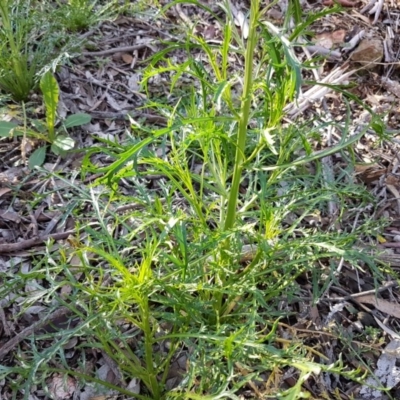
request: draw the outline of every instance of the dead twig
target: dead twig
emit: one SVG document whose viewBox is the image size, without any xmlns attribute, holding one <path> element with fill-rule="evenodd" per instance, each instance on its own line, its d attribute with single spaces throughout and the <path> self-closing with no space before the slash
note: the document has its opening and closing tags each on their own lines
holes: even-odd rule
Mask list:
<svg viewBox="0 0 400 400">
<path fill-rule="evenodd" d="M 2 323 L 3 327 L 4 335 L 7 336 L 11 336 L 11 331 L 8 325 L 4 311 L 2 307 L 0 307 L 0 319 Z"/>
<path fill-rule="evenodd" d="M 0 349 L 0 361 L 13 349 L 22 341 L 39 330 L 40 329 L 47 324 L 50 323 L 59 318 L 66 315 L 72 311 L 66 307 L 61 307 L 61 308 L 43 318 L 32 325 L 26 328 L 19 333 L 3 345 Z"/>
<path fill-rule="evenodd" d="M 347 295 L 342 297 L 327 297 L 323 299 L 325 300 L 338 302 L 350 300 L 355 300 L 358 298 L 368 295 L 380 293 L 387 290 L 391 288 L 397 287 L 399 286 L 398 282 L 393 280 L 394 281 L 389 281 L 380 287 L 379 288 L 366 291 Z M 335 287 L 335 289 L 339 291 L 339 289 L 340 288 Z M 341 291 L 345 292 L 342 288 Z"/>
<path fill-rule="evenodd" d="M 132 95 L 128 94 L 125 94 L 117 90 L 105 85 L 101 83 L 97 80 L 92 77 L 93 78 L 81 78 L 77 77 L 76 79 L 83 82 L 88 82 L 104 89 L 119 95 L 129 101 L 132 101 Z"/>
<path fill-rule="evenodd" d="M 328 93 L 333 90 L 331 88 L 324 86 L 319 86 L 318 83 L 334 85 L 341 84 L 347 80 L 355 71 L 355 69 L 345 73 L 349 65 L 344 65 L 333 70 L 325 77 L 318 82 L 307 91 L 300 95 L 296 102 L 293 102 L 287 105 L 284 109 L 288 116 L 292 118 L 305 111 L 312 103 L 316 101 L 320 101 Z"/>
<path fill-rule="evenodd" d="M 175 6 L 175 8 L 179 16 L 186 25 L 190 28 L 193 26 L 193 22 L 190 19 L 185 13 L 182 9 L 181 5 L 178 2 Z"/>
<path fill-rule="evenodd" d="M 369 12 L 369 14 L 371 14 L 375 13 L 375 15 L 374 20 L 372 24 L 374 25 L 377 23 L 383 8 L 384 2 L 384 0 L 377 0 L 377 1 L 373 7 Z"/>
<path fill-rule="evenodd" d="M 71 230 L 69 231 L 41 236 L 25 240 L 20 242 L 14 243 L 10 243 L 0 244 L 0 254 L 11 253 L 23 250 L 37 245 L 42 244 L 50 239 L 52 239 L 56 241 L 65 239 L 69 236 L 75 234 L 75 231 Z"/>
<path fill-rule="evenodd" d="M 314 56 L 317 55 L 322 56 L 326 58 L 331 61 L 338 61 L 342 59 L 342 55 L 341 55 L 340 51 L 328 49 L 321 46 L 313 45 L 312 45 L 304 47 Z"/>
<path fill-rule="evenodd" d="M 82 52 L 81 55 L 84 56 L 100 56 L 111 55 L 120 52 L 131 52 L 137 50 L 139 50 L 145 47 L 149 47 L 151 45 L 156 43 L 154 42 L 149 42 L 151 43 L 146 43 L 138 44 L 130 46 L 126 46 L 113 48 L 101 51 L 87 52 Z"/>
<path fill-rule="evenodd" d="M 139 112 L 133 112 L 128 110 L 124 110 L 120 112 L 101 112 L 93 111 L 89 113 L 93 118 L 100 119 L 126 119 L 128 115 L 134 118 L 142 118 L 146 120 L 151 123 L 159 124 L 160 125 L 165 126 L 167 122 L 167 118 L 162 116 Z"/>
<path fill-rule="evenodd" d="M 381 243 L 381 246 L 389 248 L 399 248 L 400 246 L 400 242 L 384 242 L 386 243 Z"/>
</svg>

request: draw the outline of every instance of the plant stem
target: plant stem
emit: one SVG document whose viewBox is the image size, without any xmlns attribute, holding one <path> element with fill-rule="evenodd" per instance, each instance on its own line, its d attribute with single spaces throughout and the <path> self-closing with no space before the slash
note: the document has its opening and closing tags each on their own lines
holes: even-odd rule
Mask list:
<svg viewBox="0 0 400 400">
<path fill-rule="evenodd" d="M 157 380 L 156 373 L 153 363 L 153 338 L 152 330 L 150 322 L 150 311 L 147 298 L 144 298 L 141 306 L 141 316 L 143 328 L 144 338 L 145 356 L 146 366 L 148 371 L 149 377 L 149 383 L 151 387 L 152 395 L 154 399 L 160 399 L 161 395 L 159 385 Z"/>
<path fill-rule="evenodd" d="M 240 117 L 236 145 L 235 163 L 234 168 L 233 179 L 228 201 L 227 213 L 225 219 L 224 230 L 229 230 L 234 226 L 236 218 L 236 211 L 240 182 L 243 170 L 243 166 L 245 159 L 244 155 L 247 132 L 252 94 L 253 72 L 253 63 L 254 51 L 257 41 L 257 29 L 259 10 L 259 0 L 253 0 L 251 3 L 251 8 L 249 34 L 245 57 L 245 75 Z"/>
<path fill-rule="evenodd" d="M 240 182 L 242 175 L 245 158 L 245 148 L 252 95 L 253 77 L 253 64 L 254 50 L 257 43 L 258 36 L 256 31 L 258 23 L 259 11 L 259 0 L 252 0 L 251 4 L 249 34 L 246 50 L 245 59 L 245 73 L 240 115 L 238 130 L 236 141 L 235 159 L 232 185 L 229 194 L 227 210 L 225 217 L 224 227 L 224 231 L 230 230 L 234 227 L 236 220 L 236 212 Z M 219 318 L 224 314 L 223 299 L 222 291 L 214 296 L 214 308 L 217 318 L 216 324 L 219 325 Z M 226 239 L 222 246 L 221 259 L 226 261 L 227 257 L 227 249 L 229 251 L 230 241 Z M 227 280 L 222 268 L 217 280 L 223 284 Z"/>
</svg>

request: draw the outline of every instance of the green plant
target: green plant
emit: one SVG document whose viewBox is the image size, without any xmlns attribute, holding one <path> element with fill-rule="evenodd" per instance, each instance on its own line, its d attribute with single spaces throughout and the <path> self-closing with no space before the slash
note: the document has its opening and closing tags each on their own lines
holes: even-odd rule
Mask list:
<svg viewBox="0 0 400 400">
<path fill-rule="evenodd" d="M 151 198 L 144 192 L 136 196 L 137 207 L 130 211 L 117 212 L 108 203 L 125 205 L 133 200 L 116 193 L 111 200 L 108 194 L 73 185 L 61 175 L 55 175 L 66 184 L 58 193 L 71 200 L 65 206 L 65 218 L 71 214 L 79 217 L 77 239 L 59 246 L 57 252 L 52 251 L 52 242 L 43 257 L 38 256 L 34 268 L 27 274 L 17 273 L 18 268 L 13 268 L 6 277 L 4 273 L 0 276 L 8 285 L 1 285 L 0 296 L 7 299 L 7 308 L 16 301 L 22 309 L 51 300 L 51 310 L 66 306 L 80 322 L 76 327 L 36 336 L 29 350 L 21 353 L 22 365 L 0 369 L 0 377 L 9 380 L 16 374 L 16 390 L 23 387 L 26 398 L 33 383 L 43 388 L 48 386 L 48 376 L 56 373 L 104 386 L 102 390 L 117 390 L 123 395 L 134 396 L 122 385 L 116 386 L 83 372 L 94 349 L 110 357 L 123 382 L 135 377 L 143 384 L 138 399 L 198 398 L 205 393 L 211 397 L 231 398 L 257 379 L 259 375 L 278 368 L 296 367 L 303 371 L 298 384 L 286 394 L 304 393 L 301 384 L 310 373 L 333 372 L 356 380 L 360 371 L 350 371 L 339 364 L 323 366 L 307 358 L 296 340 L 280 349 L 278 332 L 279 318 L 278 304 L 282 293 L 290 298 L 299 289 L 294 277 L 312 271 L 319 259 L 336 256 L 340 248 L 347 248 L 361 232 L 354 232 L 354 237 L 343 235 L 339 237 L 319 233 L 310 240 L 305 229 L 300 227 L 301 217 L 294 223 L 305 236 L 288 240 L 283 233 L 277 241 L 281 218 L 303 205 L 311 209 L 330 198 L 331 192 L 315 194 L 315 187 L 292 185 L 281 207 L 268 210 L 267 204 L 261 204 L 263 212 L 261 218 L 269 242 L 263 241 L 250 224 L 239 233 L 262 246 L 262 256 L 257 263 L 240 263 L 234 260 L 225 283 L 212 281 L 220 273 L 219 248 L 226 239 L 225 234 L 199 223 L 195 215 L 188 211 L 174 209 L 172 192 L 163 202 L 160 197 Z M 185 377 L 174 389 L 166 389 L 167 382 L 175 371 L 172 365 L 182 356 L 187 362 Z M 74 358 L 79 360 L 77 369 L 69 366 L 63 346 L 75 337 L 79 338 Z M 222 318 L 216 318 L 218 314 L 214 302 L 217 295 L 233 300 Z M 271 188 L 264 187 L 263 196 L 274 202 L 282 201 Z M 237 254 L 243 236 L 232 236 L 230 251 Z M 349 262 L 356 262 L 358 253 L 346 250 L 343 254 Z M 36 289 L 23 294 L 24 286 L 34 282 Z M 83 217 L 80 207 L 81 203 L 93 211 Z M 7 297 L 8 292 L 20 292 L 19 298 Z M 64 286 L 69 286 L 68 297 L 61 295 Z M 85 233 L 87 244 L 79 240 L 80 233 Z M 300 191 L 303 195 L 301 205 L 297 196 Z M 83 219 L 94 221 L 88 225 Z"/>
<path fill-rule="evenodd" d="M 0 0 L 0 16 L 1 20 L 0 35 L 0 89 L 6 93 L 11 95 L 15 101 L 27 100 L 30 92 L 37 86 L 36 75 L 51 59 L 57 38 L 49 25 L 40 14 L 35 12 L 30 0 L 20 0 L 16 1 L 6 0 Z"/>
<path fill-rule="evenodd" d="M 58 84 L 52 73 L 48 70 L 42 77 L 40 81 L 40 88 L 42 92 L 45 107 L 46 117 L 46 122 L 45 124 L 40 121 L 32 121 L 32 128 L 22 127 L 15 123 L 3 121 L 0 121 L 0 137 L 6 137 L 10 135 L 24 135 L 44 141 L 50 144 L 50 148 L 53 153 L 57 155 L 65 155 L 68 151 L 73 149 L 75 143 L 73 139 L 67 135 L 67 129 L 74 127 L 83 125 L 90 122 L 91 116 L 84 113 L 73 114 L 69 116 L 61 122 L 61 126 L 57 128 L 56 116 L 59 99 L 59 89 Z M 44 145 L 33 151 L 29 158 L 29 167 L 32 169 L 43 164 L 48 149 L 48 145 Z"/>
<path fill-rule="evenodd" d="M 321 260 L 343 258 L 356 266 L 361 254 L 352 248 L 357 236 L 355 232 L 342 235 L 321 232 L 305 224 L 306 216 L 326 206 L 333 195 L 342 198 L 354 191 L 360 197 L 360 190 L 336 182 L 324 190 L 322 173 L 312 177 L 305 167 L 330 154 L 344 152 L 363 135 L 367 128 L 352 137 L 345 132 L 337 145 L 315 154 L 310 143 L 319 138 L 322 125 L 282 127 L 283 108 L 295 98 L 301 82 L 301 65 L 294 54 L 291 43 L 268 25 L 260 26 L 261 14 L 259 1 L 252 1 L 251 6 L 250 28 L 246 49 L 231 41 L 239 36 L 229 19 L 225 24 L 223 43 L 219 46 L 211 45 L 191 32 L 184 46 L 188 51 L 187 60 L 179 66 L 166 58 L 167 50 L 156 56 L 144 75 L 143 86 L 156 74 L 171 73 L 171 93 L 174 94 L 175 85 L 184 74 L 197 82 L 184 90 L 176 104 L 152 103 L 153 107 L 168 117 L 168 127 L 156 131 L 132 122 L 133 136 L 148 135 L 144 140 L 133 140 L 121 147 L 114 145 L 107 150 L 107 154 L 115 159 L 114 163 L 100 169 L 89 161 L 94 152 L 104 152 L 102 148 L 94 149 L 87 155 L 83 165 L 85 171 L 103 172 L 104 176 L 97 183 L 108 184 L 112 191 L 110 201 L 122 201 L 117 191 L 120 180 L 128 181 L 135 189 L 135 201 L 144 205 L 145 211 L 132 216 L 136 226 L 128 236 L 134 239 L 140 233 L 158 247 L 152 258 L 153 281 L 147 289 L 154 306 L 146 309 L 154 332 L 158 331 L 161 324 L 171 322 L 172 329 L 160 338 L 153 336 L 152 343 L 169 340 L 173 349 L 181 343 L 186 348 L 196 348 L 190 359 L 191 367 L 184 385 L 164 395 L 168 398 L 200 398 L 204 392 L 211 397 L 234 397 L 248 381 L 260 373 L 277 367 L 294 366 L 302 371 L 297 385 L 282 395 L 292 399 L 305 395 L 300 385 L 312 373 L 319 374 L 322 367 L 311 363 L 293 347 L 286 354 L 274 346 L 276 324 L 283 313 L 279 312 L 275 299 L 284 293 L 289 297 L 298 289 L 296 278 L 304 274 L 311 274 L 313 282 L 321 282 L 322 271 L 315 267 Z M 239 98 L 233 89 L 241 84 L 239 77 L 230 71 L 228 60 L 231 50 L 244 57 L 244 84 Z M 162 176 L 165 180 L 154 199 L 137 181 L 149 175 Z M 118 314 L 127 318 L 125 310 L 131 303 L 115 287 L 110 290 L 119 301 Z M 160 374 L 170 357 L 170 353 L 164 358 L 155 356 L 143 362 L 156 364 Z M 190 50 L 195 47 L 207 56 L 208 68 L 191 56 Z M 256 371 L 247 378 L 235 375 L 237 363 L 245 365 L 247 370 Z M 132 249 L 138 259 L 147 257 L 148 252 L 138 242 Z M 166 143 L 169 148 L 168 156 L 160 157 L 154 149 Z M 339 366 L 337 371 L 356 379 L 358 373 Z M 322 283 L 313 287 L 313 295 L 316 300 L 325 287 Z M 293 0 L 290 11 L 299 14 L 300 4 Z M 176 211 L 174 197 L 180 198 L 184 205 Z M 109 238 L 109 251 L 115 257 L 116 251 Z M 296 215 L 288 228 L 285 222 L 292 214 Z M 264 336 L 261 321 L 268 321 Z M 165 381 L 158 379 L 161 393 Z M 254 56 L 256 46 L 260 46 L 258 57 Z M 285 183 L 285 193 L 280 186 L 281 182 Z M 126 287 L 137 287 L 126 282 Z M 308 23 L 315 20 L 315 14 Z"/>
<path fill-rule="evenodd" d="M 302 68 L 284 34 L 261 24 L 260 1 L 251 1 L 250 36 L 246 48 L 228 9 L 222 45 L 209 44 L 191 31 L 181 47 L 187 51 L 187 59 L 180 65 L 167 59 L 168 51 L 178 48 L 176 43 L 154 57 L 142 80 L 145 87 L 153 75 L 171 73 L 171 97 L 148 104 L 168 118 L 167 127 L 158 129 L 142 125 L 132 119 L 132 134 L 122 143 L 103 140 L 102 146 L 90 148 L 83 161 L 82 176 L 91 172 L 104 173 L 90 188 L 81 187 L 56 174 L 70 200 L 65 206 L 77 221 L 77 236 L 54 252 L 48 251 L 28 278 L 12 273 L 8 287 L 0 289 L 0 297 L 5 297 L 13 285 L 18 289 L 30 278 L 46 280 L 39 291 L 48 303 L 66 306 L 82 323 L 73 330 L 58 332 L 62 339 L 43 349 L 36 348 L 13 368 L 0 370 L 0 378 L 11 380 L 16 376 L 27 387 L 38 381 L 46 388 L 47 377 L 55 372 L 95 383 L 139 399 L 172 399 L 237 398 L 261 381 L 266 387 L 263 395 L 291 399 L 310 397 L 303 384 L 309 376 L 332 372 L 357 381 L 362 377 L 359 370 L 351 370 L 338 358 L 335 363 L 325 366 L 326 357 L 294 336 L 289 341 L 278 337 L 281 319 L 295 316 L 290 301 L 302 291 L 300 281 L 306 276 L 312 284 L 311 295 L 316 301 L 326 288 L 326 276 L 335 277 L 335 263 L 341 259 L 354 268 L 371 268 L 377 280 L 383 278 L 369 257 L 354 247 L 359 237 L 373 234 L 378 226 L 371 221 L 349 231 L 342 213 L 353 198 L 367 207 L 373 201 L 366 190 L 354 185 L 345 171 L 327 186 L 324 179 L 320 158 L 338 152 L 346 159 L 348 149 L 365 131 L 350 137 L 347 121 L 334 123 L 342 133 L 342 141 L 318 154 L 313 146 L 329 123 L 316 120 L 295 125 L 283 125 L 284 107 L 295 98 L 299 86 Z M 89 353 L 96 349 L 111 360 L 122 384 L 136 377 L 142 384 L 138 394 L 83 373 Z M 324 212 L 332 198 L 337 199 L 343 231 L 321 229 L 309 223 L 309 216 Z M 64 343 L 75 335 L 80 337 L 78 369 L 68 365 L 63 348 Z M 272 385 L 291 367 L 298 371 L 296 384 L 287 390 Z M 299 1 L 292 1 L 288 13 L 305 29 L 310 20 L 302 16 Z M 231 52 L 244 62 L 244 83 L 242 88 L 241 69 L 234 71 L 228 63 Z M 101 168 L 92 161 L 95 153 L 106 154 L 114 162 Z M 47 130 L 56 138 L 54 106 L 47 116 Z M 178 92 L 178 80 L 184 76 L 194 81 Z M 58 292 L 67 282 L 71 294 L 66 300 Z M 203 52 L 207 60 L 192 56 L 192 49 Z M 55 104 L 54 88 L 48 90 L 51 95 L 46 104 Z M 49 87 L 54 87 L 54 81 L 47 77 Z M 296 28 L 293 40 L 302 32 Z M 149 180 L 157 182 L 150 189 Z M 23 305 L 33 304 L 28 298 Z M 177 380 L 170 384 L 171 375 Z"/>
<path fill-rule="evenodd" d="M 106 2 L 106 5 L 100 6 L 98 0 L 74 0 L 62 1 L 57 0 L 58 7 L 55 14 L 58 19 L 61 23 L 63 27 L 70 31 L 74 32 L 81 31 L 90 27 L 102 20 L 110 18 L 115 12 L 114 8 L 118 6 L 118 2 L 115 0 Z"/>
</svg>

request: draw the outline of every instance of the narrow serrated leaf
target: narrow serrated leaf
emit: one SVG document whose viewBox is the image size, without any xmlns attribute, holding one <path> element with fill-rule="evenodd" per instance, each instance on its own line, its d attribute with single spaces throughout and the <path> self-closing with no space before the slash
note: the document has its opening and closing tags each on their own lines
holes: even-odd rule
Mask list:
<svg viewBox="0 0 400 400">
<path fill-rule="evenodd" d="M 58 102 L 59 94 L 59 89 L 58 84 L 56 80 L 50 71 L 46 72 L 40 80 L 40 88 L 42 92 L 46 110 L 46 122 L 50 140 L 53 140 L 55 128 L 56 120 L 56 114 Z"/>
</svg>

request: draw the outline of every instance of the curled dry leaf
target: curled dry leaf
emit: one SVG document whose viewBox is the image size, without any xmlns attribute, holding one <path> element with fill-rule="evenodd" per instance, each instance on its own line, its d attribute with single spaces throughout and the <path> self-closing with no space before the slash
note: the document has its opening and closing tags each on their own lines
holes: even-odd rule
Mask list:
<svg viewBox="0 0 400 400">
<path fill-rule="evenodd" d="M 332 45 L 343 43 L 347 34 L 345 30 L 342 29 L 331 32 L 325 32 L 316 35 L 315 45 L 330 49 L 334 46 Z"/>
<path fill-rule="evenodd" d="M 12 190 L 9 188 L 0 188 L 0 197 L 1 197 L 6 194 L 10 192 Z"/>
<path fill-rule="evenodd" d="M 400 309 L 396 303 L 393 303 L 383 299 L 378 298 L 377 299 L 375 294 L 369 294 L 367 295 L 358 297 L 357 300 L 358 302 L 363 303 L 371 304 L 375 306 L 375 308 L 391 316 L 398 318 L 400 318 Z"/>
<path fill-rule="evenodd" d="M 371 183 L 378 180 L 387 173 L 387 169 L 382 167 L 377 164 L 365 164 L 367 165 L 360 164 L 356 164 L 354 168 L 355 175 L 357 176 L 359 180 L 367 184 Z"/>
<path fill-rule="evenodd" d="M 63 376 L 59 374 L 55 374 L 52 378 L 51 382 L 49 386 L 50 393 L 51 393 L 53 398 L 57 400 L 62 400 L 71 398 L 74 393 L 76 389 L 76 383 L 75 379 L 69 376 Z"/>
</svg>

